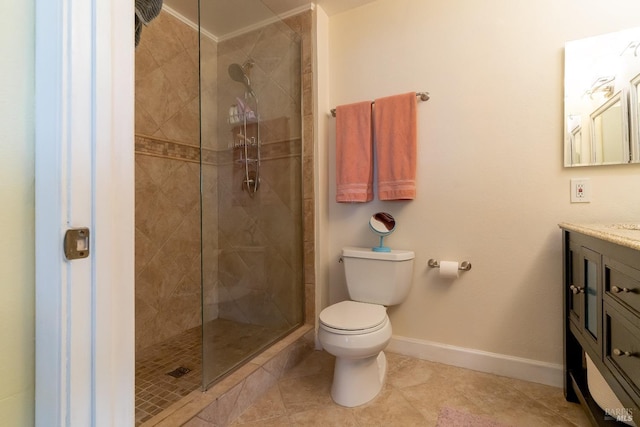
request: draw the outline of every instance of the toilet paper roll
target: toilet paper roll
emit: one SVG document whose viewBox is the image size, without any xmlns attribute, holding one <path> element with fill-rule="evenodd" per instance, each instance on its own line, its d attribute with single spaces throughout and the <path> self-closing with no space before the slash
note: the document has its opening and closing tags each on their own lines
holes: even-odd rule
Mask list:
<svg viewBox="0 0 640 427">
<path fill-rule="evenodd" d="M 449 279 L 454 278 L 459 278 L 459 266 L 458 262 L 454 261 L 440 261 L 440 277 Z"/>
</svg>

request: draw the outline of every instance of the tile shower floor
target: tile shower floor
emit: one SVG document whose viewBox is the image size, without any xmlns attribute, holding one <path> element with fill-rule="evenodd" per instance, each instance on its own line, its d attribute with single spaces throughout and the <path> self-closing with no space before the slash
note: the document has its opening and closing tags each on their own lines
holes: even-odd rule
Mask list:
<svg viewBox="0 0 640 427">
<path fill-rule="evenodd" d="M 389 371 L 387 382 L 382 392 L 371 403 L 355 408 L 344 408 L 333 403 L 330 397 L 334 358 L 325 352 L 315 351 L 292 370 L 287 373 L 257 401 L 232 423 L 232 427 L 307 426 L 469 426 L 473 425 L 546 427 L 551 426 L 590 426 L 589 421 L 579 405 L 564 401 L 562 389 L 473 371 L 426 361 L 387 352 Z M 200 418 L 196 418 L 187 423 L 184 427 L 210 427 L 214 425 Z M 452 420 L 448 416 L 452 414 L 462 414 L 462 419 Z"/>
<path fill-rule="evenodd" d="M 152 418 L 193 391 L 201 388 L 202 378 L 202 328 L 198 326 L 160 343 L 136 352 L 135 375 L 135 421 L 138 426 Z M 207 358 L 206 368 L 208 378 L 214 378 L 225 372 L 255 351 L 283 333 L 283 330 L 277 330 L 220 319 L 217 319 L 207 324 L 205 341 L 211 346 L 206 348 Z M 185 368 L 189 371 L 181 377 L 175 378 L 168 373 L 180 368 Z"/>
</svg>

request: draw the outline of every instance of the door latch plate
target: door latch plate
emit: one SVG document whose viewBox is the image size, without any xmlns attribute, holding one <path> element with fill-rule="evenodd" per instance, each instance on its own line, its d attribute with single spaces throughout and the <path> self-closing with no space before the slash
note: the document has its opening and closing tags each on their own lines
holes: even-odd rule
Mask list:
<svg viewBox="0 0 640 427">
<path fill-rule="evenodd" d="M 90 233 L 88 228 L 78 228 L 74 229 L 68 229 L 65 234 L 64 243 L 64 251 L 66 259 L 69 260 L 79 259 L 88 257 L 90 253 Z"/>
</svg>

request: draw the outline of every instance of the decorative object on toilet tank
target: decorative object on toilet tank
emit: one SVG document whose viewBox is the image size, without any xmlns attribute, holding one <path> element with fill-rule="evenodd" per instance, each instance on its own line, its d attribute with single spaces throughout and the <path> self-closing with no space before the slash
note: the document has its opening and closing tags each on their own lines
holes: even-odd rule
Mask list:
<svg viewBox="0 0 640 427">
<path fill-rule="evenodd" d="M 379 212 L 371 216 L 369 223 L 369 226 L 372 231 L 380 237 L 379 246 L 371 248 L 373 251 L 380 252 L 389 252 L 392 250 L 388 247 L 383 245 L 383 239 L 394 231 L 396 223 L 394 218 L 391 214 L 384 212 Z"/>
</svg>

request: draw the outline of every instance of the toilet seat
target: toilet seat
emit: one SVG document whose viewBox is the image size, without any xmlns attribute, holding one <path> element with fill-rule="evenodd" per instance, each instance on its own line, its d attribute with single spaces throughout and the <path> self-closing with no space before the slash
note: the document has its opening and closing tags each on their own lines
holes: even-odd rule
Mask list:
<svg viewBox="0 0 640 427">
<path fill-rule="evenodd" d="M 324 330 L 338 334 L 345 335 L 364 334 L 376 331 L 384 327 L 388 320 L 385 307 L 381 305 L 365 303 L 353 301 L 342 301 L 326 308 L 319 314 L 320 325 Z"/>
</svg>

